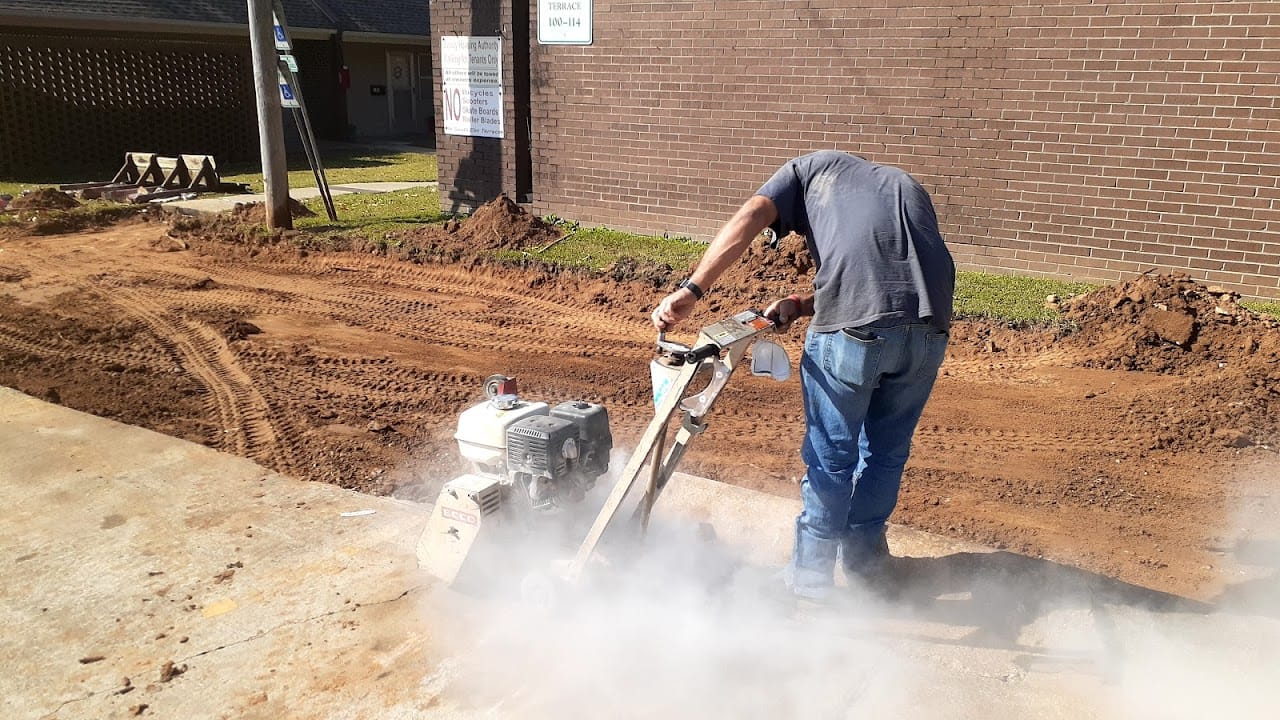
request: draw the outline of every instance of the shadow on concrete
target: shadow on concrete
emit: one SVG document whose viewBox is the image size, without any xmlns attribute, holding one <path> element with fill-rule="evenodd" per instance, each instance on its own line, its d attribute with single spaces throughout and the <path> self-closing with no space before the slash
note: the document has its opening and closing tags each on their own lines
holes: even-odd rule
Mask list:
<svg viewBox="0 0 1280 720">
<path fill-rule="evenodd" d="M 1214 601 L 1215 605 L 1234 612 L 1242 612 L 1280 619 L 1280 540 L 1243 539 L 1237 542 L 1231 553 L 1235 561 L 1268 572 L 1263 576 L 1228 585 Z"/>
<path fill-rule="evenodd" d="M 1110 614 L 1119 608 L 1143 612 L 1205 615 L 1218 609 L 1214 605 L 1156 591 L 1069 566 L 1003 551 L 999 552 L 961 552 L 939 557 L 896 557 L 885 575 L 865 581 L 851 581 L 888 601 L 893 616 L 899 612 L 913 620 L 943 624 L 963 631 L 963 635 L 942 637 L 911 632 L 895 634 L 932 643 L 1011 651 L 1018 654 L 1015 662 L 1027 670 L 1088 672 L 1108 676 L 1108 669 L 1098 667 L 1098 654 L 1051 650 L 1023 639 L 1027 628 L 1054 612 L 1087 611 L 1093 636 L 1117 658 L 1121 650 Z"/>
</svg>

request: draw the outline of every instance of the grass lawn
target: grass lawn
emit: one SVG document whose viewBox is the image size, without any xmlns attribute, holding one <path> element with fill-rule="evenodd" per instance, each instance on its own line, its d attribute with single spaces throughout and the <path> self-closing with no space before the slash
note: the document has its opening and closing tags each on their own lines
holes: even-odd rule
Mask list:
<svg viewBox="0 0 1280 720">
<path fill-rule="evenodd" d="M 438 178 L 435 154 L 395 151 L 354 146 L 321 146 L 321 157 L 329 183 L 434 181 Z M 117 165 L 94 173 L 80 172 L 53 173 L 19 178 L 0 178 L 0 194 L 18 195 L 24 190 L 55 186 L 68 183 L 110 179 L 118 169 Z M 263 192 L 260 161 L 220 165 L 219 172 L 224 181 L 236 183 L 248 183 L 254 192 Z M 288 158 L 290 187 L 313 187 L 315 181 L 304 154 L 300 151 Z"/>
<path fill-rule="evenodd" d="M 628 257 L 669 265 L 678 270 L 685 268 L 702 255 L 707 245 L 684 238 L 671 238 L 640 235 L 599 227 L 571 230 L 568 235 L 544 251 L 501 251 L 498 256 L 516 259 L 531 256 L 542 260 L 568 266 L 602 270 L 621 258 Z"/>
<path fill-rule="evenodd" d="M 1280 318 L 1280 302 L 1270 302 L 1249 301 L 1240 303 L 1245 307 L 1257 313 L 1270 315 L 1275 317 Z"/>
<path fill-rule="evenodd" d="M 317 232 L 336 231 L 358 233 L 369 239 L 376 239 L 394 231 L 406 229 L 426 223 L 441 222 L 449 216 L 441 212 L 438 192 L 432 188 L 417 188 L 398 192 L 338 195 L 333 198 L 339 221 L 331 223 L 326 216 L 322 200 L 317 197 L 304 203 L 316 216 L 295 219 L 295 229 Z"/>
<path fill-rule="evenodd" d="M 321 147 L 320 159 L 325 168 L 327 179 L 330 185 L 361 182 L 416 182 L 435 181 L 437 177 L 436 156 L 431 154 L 345 146 L 337 147 Z M 263 192 L 260 161 L 219 167 L 221 176 L 226 182 L 249 183 L 253 192 Z M 300 152 L 288 158 L 290 187 L 315 187 L 315 179 L 304 154 Z"/>
<path fill-rule="evenodd" d="M 1064 298 L 1088 292 L 1097 286 L 1084 283 L 1062 281 L 1045 278 L 994 274 L 979 272 L 957 272 L 954 313 L 958 317 L 984 317 L 1019 324 L 1050 323 L 1060 315 L 1044 305 L 1049 294 Z"/>
<path fill-rule="evenodd" d="M 0 195 L 10 195 L 17 198 L 25 190 L 32 190 L 86 180 L 83 176 L 69 177 L 36 176 L 38 177 L 18 179 L 10 179 L 0 178 Z M 110 175 L 107 176 L 104 180 L 109 179 Z M 114 170 L 109 174 L 114 174 Z"/>
</svg>

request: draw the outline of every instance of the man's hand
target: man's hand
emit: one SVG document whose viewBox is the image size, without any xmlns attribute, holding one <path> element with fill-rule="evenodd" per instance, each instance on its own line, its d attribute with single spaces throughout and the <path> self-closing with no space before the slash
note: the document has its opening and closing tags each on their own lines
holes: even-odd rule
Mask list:
<svg viewBox="0 0 1280 720">
<path fill-rule="evenodd" d="M 775 322 L 779 331 L 785 331 L 795 319 L 805 314 L 806 300 L 796 294 L 775 301 L 767 307 L 764 313 L 765 317 Z"/>
<path fill-rule="evenodd" d="M 693 292 L 685 288 L 681 288 L 667 295 L 652 312 L 651 319 L 656 329 L 660 331 L 667 331 L 688 317 L 691 313 L 697 300 Z"/>
</svg>

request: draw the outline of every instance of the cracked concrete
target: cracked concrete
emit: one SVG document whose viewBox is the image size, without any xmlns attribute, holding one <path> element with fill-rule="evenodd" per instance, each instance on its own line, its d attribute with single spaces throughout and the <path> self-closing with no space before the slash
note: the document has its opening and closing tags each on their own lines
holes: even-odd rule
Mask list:
<svg viewBox="0 0 1280 720">
<path fill-rule="evenodd" d="M 847 588 L 834 608 L 775 615 L 742 599 L 764 587 L 735 584 L 751 573 L 772 578 L 786 556 L 797 502 L 681 475 L 662 495 L 634 584 L 576 599 L 569 612 L 532 614 L 508 598 L 470 598 L 434 584 L 418 570 L 414 551 L 428 508 L 280 476 L 239 457 L 45 403 L 0 387 L 0 546 L 6 574 L 0 593 L 0 718 L 313 718 L 318 719 L 648 717 L 848 717 L 878 711 L 906 717 L 1202 717 L 1210 713 L 1259 718 L 1280 678 L 1280 612 L 1273 606 L 1237 612 L 1192 603 L 1064 566 L 894 527 L 889 540 L 896 553 L 909 556 L 907 593 L 888 603 Z M 683 598 L 690 569 L 698 571 L 697 522 L 713 528 L 712 556 L 740 567 L 733 586 Z"/>
</svg>

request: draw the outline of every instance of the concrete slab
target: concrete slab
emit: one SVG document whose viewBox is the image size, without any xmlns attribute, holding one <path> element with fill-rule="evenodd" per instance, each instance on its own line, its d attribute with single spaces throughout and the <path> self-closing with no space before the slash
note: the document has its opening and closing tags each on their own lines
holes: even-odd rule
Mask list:
<svg viewBox="0 0 1280 720">
<path fill-rule="evenodd" d="M 265 202 L 265 193 L 248 194 L 198 198 L 190 200 L 179 200 L 166 203 L 166 206 L 186 213 L 217 213 L 233 210 L 237 205 Z M 418 188 L 437 188 L 437 182 L 372 182 L 370 183 L 350 183 L 330 186 L 331 196 L 337 196 L 356 193 L 375 193 L 392 192 Z M 301 201 L 319 197 L 319 189 L 315 187 L 290 188 L 290 198 Z"/>
<path fill-rule="evenodd" d="M 341 717 L 345 707 L 366 718 L 400 697 L 425 708 L 430 698 L 416 698 L 417 679 L 432 657 L 427 634 L 413 631 L 416 599 L 427 582 L 417 573 L 413 546 L 426 516 L 419 506 L 282 477 L 245 460 L 151 432 L 95 418 L 0 388 L 0 504 L 7 516 L 0 529 L 8 573 L 0 592 L 0 624 L 7 629 L 0 643 L 0 705 L 10 718 L 120 718 L 142 704 L 156 717 Z M 167 679 L 166 664 L 185 671 Z"/>
<path fill-rule="evenodd" d="M 0 544 L 7 573 L 0 590 L 0 709 L 13 718 L 281 718 L 849 717 L 875 711 L 910 717 L 1139 717 L 1266 716 L 1280 672 L 1280 610 L 1215 611 L 1056 564 L 954 543 L 897 527 L 890 532 L 895 552 L 916 556 L 903 565 L 907 590 L 890 600 L 855 582 L 828 608 L 794 608 L 775 593 L 778 564 L 787 555 L 796 502 L 682 475 L 664 493 L 642 551 L 596 571 L 600 579 L 574 591 L 552 612 L 534 610 L 512 596 L 462 595 L 422 577 L 413 554 L 428 508 L 285 477 L 203 447 L 55 406 L 0 387 Z"/>
</svg>

